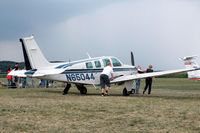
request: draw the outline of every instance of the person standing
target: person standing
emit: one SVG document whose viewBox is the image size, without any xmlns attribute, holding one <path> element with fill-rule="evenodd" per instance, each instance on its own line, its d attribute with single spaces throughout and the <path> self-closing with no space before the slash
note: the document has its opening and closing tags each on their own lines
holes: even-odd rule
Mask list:
<svg viewBox="0 0 200 133">
<path fill-rule="evenodd" d="M 100 76 L 100 81 L 102 96 L 108 95 L 107 96 L 109 95 L 108 92 L 110 88 L 110 79 L 109 79 L 111 75 L 112 81 L 114 78 L 113 73 L 113 69 L 111 63 L 109 62 L 107 62 L 107 66 L 103 69 L 103 71 Z M 105 85 L 107 85 L 106 89 L 106 93 L 104 95 Z"/>
<path fill-rule="evenodd" d="M 139 94 L 140 84 L 141 79 L 140 81 L 140 79 L 136 79 L 135 82 L 135 88 L 136 94 Z M 138 66 L 137 70 L 138 72 L 137 73 L 139 74 L 144 72 L 141 68 L 141 66 Z"/>
<path fill-rule="evenodd" d="M 149 94 L 151 94 L 152 81 L 152 77 L 147 77 L 145 80 L 145 87 L 143 93 L 144 95 L 146 90 L 149 86 L 148 93 Z M 146 71 L 146 73 L 154 72 L 153 71 L 152 67 L 153 69 L 152 65 L 149 65 L 149 67 Z"/>
<path fill-rule="evenodd" d="M 7 75 L 8 84 L 8 88 L 10 88 L 12 84 L 12 76 L 11 75 Z M 7 74 L 9 74 L 12 70 L 13 69 L 9 68 Z"/>
<path fill-rule="evenodd" d="M 22 88 L 25 88 L 27 84 L 26 77 L 22 77 Z M 26 70 L 26 66 L 24 66 L 24 70 Z"/>
<path fill-rule="evenodd" d="M 45 86 L 45 80 L 41 79 L 39 85 L 39 87 L 44 88 Z"/>
<path fill-rule="evenodd" d="M 18 84 L 18 77 L 16 76 L 14 76 L 14 82 L 17 88 Z M 18 63 L 16 63 L 14 67 L 14 70 L 18 70 L 19 68 Z"/>
<path fill-rule="evenodd" d="M 19 65 L 17 62 L 14 67 L 14 70 L 18 70 L 19 68 L 18 64 Z"/>
</svg>

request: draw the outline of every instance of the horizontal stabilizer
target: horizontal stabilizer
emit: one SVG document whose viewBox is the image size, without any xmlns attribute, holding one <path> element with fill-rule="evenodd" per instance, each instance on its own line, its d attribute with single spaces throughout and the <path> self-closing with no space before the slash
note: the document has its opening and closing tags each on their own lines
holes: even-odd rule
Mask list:
<svg viewBox="0 0 200 133">
<path fill-rule="evenodd" d="M 52 75 L 56 74 L 60 74 L 66 70 L 64 69 L 50 69 L 46 70 L 28 70 L 30 71 L 24 70 L 15 70 L 11 71 L 8 75 L 20 77 L 36 77 L 34 78 L 38 77 Z"/>
<path fill-rule="evenodd" d="M 195 59 L 197 59 L 195 58 L 199 56 L 196 55 L 192 55 L 194 56 L 188 56 L 181 58 L 178 59 L 185 61 L 189 61 Z"/>
<path fill-rule="evenodd" d="M 56 74 L 60 74 L 66 70 L 64 69 L 52 69 L 48 70 L 38 70 L 34 72 L 35 71 L 29 72 L 24 73 L 28 76 L 33 77 L 38 77 L 52 75 Z"/>
<path fill-rule="evenodd" d="M 20 77 L 27 77 L 27 75 L 25 75 L 25 72 L 28 72 L 25 70 L 12 70 L 8 75 Z"/>
</svg>

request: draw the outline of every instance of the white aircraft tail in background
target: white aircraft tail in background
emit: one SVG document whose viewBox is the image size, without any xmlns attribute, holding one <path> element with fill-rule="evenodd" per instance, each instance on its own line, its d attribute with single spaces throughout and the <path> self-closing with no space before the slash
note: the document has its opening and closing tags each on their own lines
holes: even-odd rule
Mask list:
<svg viewBox="0 0 200 133">
<path fill-rule="evenodd" d="M 181 58 L 179 59 L 183 61 L 184 61 L 185 68 L 199 68 L 199 66 L 196 60 L 197 56 L 195 55 L 193 56 L 189 56 Z M 200 80 L 200 70 L 195 70 L 197 71 L 191 71 L 187 72 L 188 76 L 189 79 L 196 80 Z"/>
</svg>

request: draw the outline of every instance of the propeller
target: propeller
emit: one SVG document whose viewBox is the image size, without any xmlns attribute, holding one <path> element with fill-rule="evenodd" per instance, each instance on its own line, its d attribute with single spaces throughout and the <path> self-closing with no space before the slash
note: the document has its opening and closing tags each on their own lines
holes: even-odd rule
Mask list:
<svg viewBox="0 0 200 133">
<path fill-rule="evenodd" d="M 134 56 L 132 50 L 131 52 L 131 62 L 132 66 L 135 66 Z"/>
</svg>

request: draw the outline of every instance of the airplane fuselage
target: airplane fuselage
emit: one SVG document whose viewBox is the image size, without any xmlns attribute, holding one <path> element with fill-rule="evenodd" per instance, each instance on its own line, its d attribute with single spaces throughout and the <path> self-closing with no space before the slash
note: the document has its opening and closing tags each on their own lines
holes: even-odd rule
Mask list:
<svg viewBox="0 0 200 133">
<path fill-rule="evenodd" d="M 92 58 L 73 62 L 69 62 L 57 64 L 54 68 L 59 69 L 66 69 L 65 71 L 60 74 L 52 75 L 51 75 L 40 77 L 40 79 L 53 80 L 70 83 L 81 84 L 88 84 L 99 85 L 100 81 L 100 74 L 102 73 L 103 69 L 106 65 L 106 64 L 109 60 L 112 64 L 114 73 L 114 77 L 119 77 L 125 75 L 130 75 L 135 74 L 137 73 L 137 69 L 135 66 L 125 65 L 115 57 L 109 56 L 104 56 L 102 57 Z"/>
</svg>

